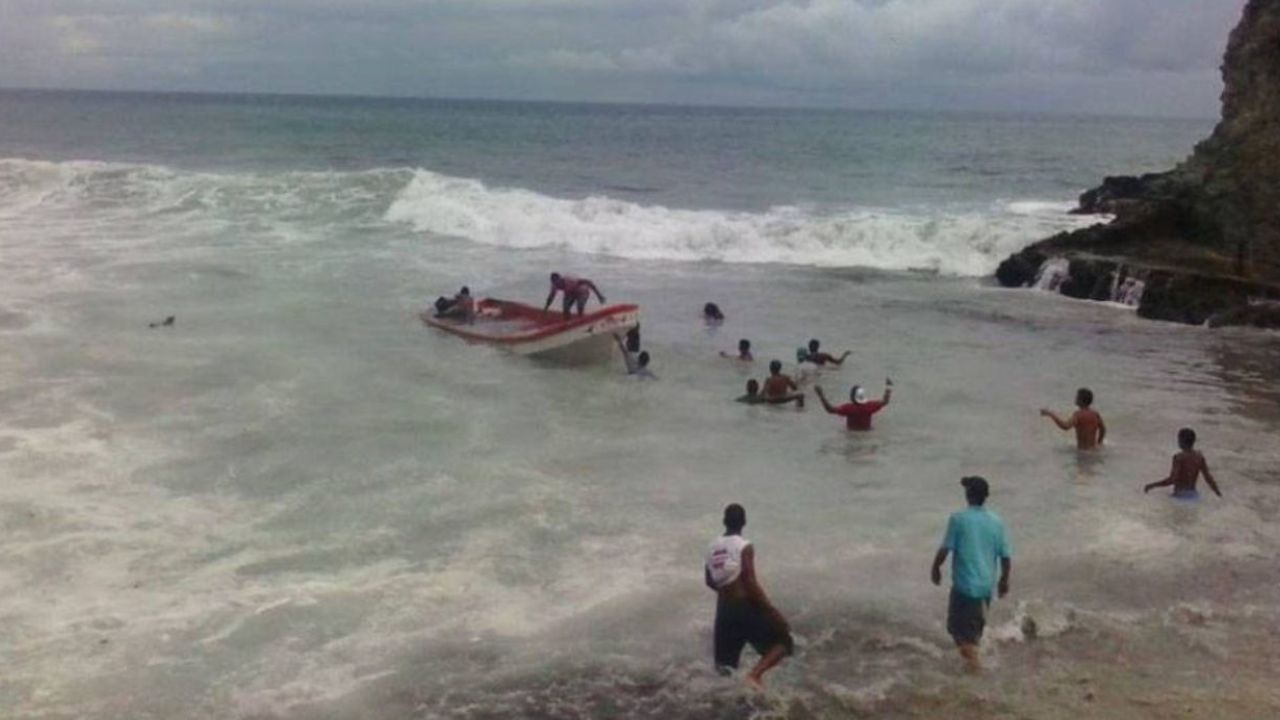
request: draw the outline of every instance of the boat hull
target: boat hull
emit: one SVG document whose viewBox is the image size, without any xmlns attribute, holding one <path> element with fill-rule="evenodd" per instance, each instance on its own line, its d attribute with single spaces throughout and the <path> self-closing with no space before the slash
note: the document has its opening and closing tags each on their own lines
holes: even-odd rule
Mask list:
<svg viewBox="0 0 1280 720">
<path fill-rule="evenodd" d="M 516 354 L 559 364 L 588 364 L 608 362 L 616 351 L 615 335 L 620 336 L 639 325 L 639 308 L 634 305 L 610 305 L 580 316 L 574 315 L 566 319 L 560 312 L 545 312 L 539 308 L 509 301 L 487 299 L 477 302 L 475 319 L 470 322 L 448 318 L 438 318 L 428 312 L 421 313 L 424 324 L 463 338 L 471 342 L 495 346 Z"/>
</svg>

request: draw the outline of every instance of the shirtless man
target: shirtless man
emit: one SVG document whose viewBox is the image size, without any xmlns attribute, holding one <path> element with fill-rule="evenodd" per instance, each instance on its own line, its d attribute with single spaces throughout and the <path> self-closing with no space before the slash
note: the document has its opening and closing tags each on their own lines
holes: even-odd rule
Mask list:
<svg viewBox="0 0 1280 720">
<path fill-rule="evenodd" d="M 754 565 L 754 547 L 740 534 L 746 522 L 745 509 L 736 503 L 725 507 L 723 519 L 725 533 L 710 544 L 704 566 L 704 583 L 717 594 L 714 634 L 714 655 L 716 668 L 725 674 L 738 667 L 742 650 L 748 642 L 762 656 L 747 675 L 746 682 L 755 689 L 763 689 L 763 674 L 793 652 L 793 643 L 788 622 L 771 603 L 760 585 Z"/>
<path fill-rule="evenodd" d="M 734 401 L 750 405 L 767 404 L 779 405 L 793 402 L 797 403 L 797 407 L 803 407 L 804 396 L 801 394 L 790 395 L 784 398 L 775 400 L 767 398 L 760 393 L 760 386 L 757 380 L 753 379 L 749 379 L 746 384 L 746 394 L 735 399 Z"/>
<path fill-rule="evenodd" d="M 851 351 L 846 351 L 838 358 L 820 350 L 820 342 L 816 339 L 811 339 L 808 344 L 808 350 L 797 360 L 801 362 L 809 362 L 821 367 L 829 363 L 837 366 L 841 366 L 845 360 L 851 353 Z"/>
<path fill-rule="evenodd" d="M 1092 391 L 1086 388 L 1079 388 L 1075 401 L 1078 408 L 1068 419 L 1064 420 L 1052 411 L 1044 408 L 1040 409 L 1040 416 L 1049 418 L 1063 431 L 1075 428 L 1077 439 L 1077 449 L 1082 450 L 1094 450 L 1103 444 L 1106 433 L 1106 427 L 1100 414 L 1092 409 L 1093 395 Z"/>
<path fill-rule="evenodd" d="M 563 276 L 554 271 L 550 276 L 551 287 L 544 306 L 544 313 L 548 310 L 554 300 L 557 293 L 563 293 L 563 314 L 567 319 L 575 305 L 580 316 L 584 314 L 586 304 L 593 291 L 601 305 L 606 302 L 605 298 L 594 283 L 590 280 L 571 276 Z"/>
<path fill-rule="evenodd" d="M 764 382 L 763 393 L 768 402 L 779 403 L 795 400 L 798 407 L 803 407 L 804 397 L 795 381 L 789 376 L 781 372 L 782 364 L 780 360 L 772 360 L 769 367 L 770 375 Z"/>
<path fill-rule="evenodd" d="M 720 352 L 721 357 L 733 359 L 751 363 L 754 359 L 752 354 L 750 341 L 746 339 L 741 339 L 738 344 L 738 355 L 732 355 L 724 351 Z"/>
<path fill-rule="evenodd" d="M 1194 500 L 1200 498 L 1196 485 L 1198 477 L 1202 474 L 1206 482 L 1216 495 L 1222 497 L 1219 487 L 1207 466 L 1207 462 L 1201 453 L 1195 450 L 1196 434 L 1191 428 L 1184 428 L 1178 431 L 1178 443 L 1181 450 L 1173 456 L 1171 469 L 1168 477 L 1163 480 L 1144 485 L 1144 493 L 1158 487 L 1173 486 L 1174 490 L 1172 496 L 1177 499 Z"/>
</svg>

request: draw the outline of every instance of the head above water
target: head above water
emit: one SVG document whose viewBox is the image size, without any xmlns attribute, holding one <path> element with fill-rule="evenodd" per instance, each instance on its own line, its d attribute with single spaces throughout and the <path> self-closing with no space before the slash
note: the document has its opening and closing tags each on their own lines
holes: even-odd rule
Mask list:
<svg viewBox="0 0 1280 720">
<path fill-rule="evenodd" d="M 776 375 L 780 373 L 782 369 L 782 365 L 781 361 L 777 360 L 770 361 L 769 369 L 771 374 Z"/>
<path fill-rule="evenodd" d="M 746 384 L 746 392 L 748 396 L 754 396 L 758 394 L 759 390 L 759 382 L 754 379 L 749 379 Z"/>
<path fill-rule="evenodd" d="M 1094 397 L 1093 392 L 1087 388 L 1080 388 L 1077 392 L 1075 401 L 1078 407 L 1085 408 L 1089 408 L 1092 404 Z"/>
<path fill-rule="evenodd" d="M 740 353 L 745 353 L 750 351 L 751 344 L 748 339 L 741 339 L 738 344 L 738 349 Z"/>
<path fill-rule="evenodd" d="M 865 390 L 860 385 L 853 385 L 850 390 L 850 401 L 856 404 L 861 404 L 865 403 L 867 399 Z"/>
<path fill-rule="evenodd" d="M 1179 447 L 1183 450 L 1189 450 L 1193 449 L 1197 439 L 1197 436 L 1194 430 L 1190 428 L 1183 428 L 1178 431 L 1177 438 Z"/>
<path fill-rule="evenodd" d="M 720 320 L 724 317 L 722 312 L 716 303 L 712 302 L 709 302 L 704 305 L 703 311 L 704 315 L 708 318 Z"/>
<path fill-rule="evenodd" d="M 637 359 L 638 365 L 642 368 L 647 367 L 650 361 L 650 356 L 647 351 L 643 351 L 638 354 Z"/>
<path fill-rule="evenodd" d="M 965 490 L 966 499 L 970 505 L 977 506 L 982 506 L 989 495 L 989 486 L 986 480 L 979 476 L 968 476 L 961 479 L 961 483 Z"/>
<path fill-rule="evenodd" d="M 736 502 L 725 507 L 724 511 L 723 522 L 727 531 L 731 533 L 739 533 L 746 524 L 746 518 L 745 509 Z"/>
<path fill-rule="evenodd" d="M 811 339 L 808 344 L 808 349 L 810 353 L 817 353 L 819 349 L 820 345 L 819 340 L 815 339 Z"/>
</svg>

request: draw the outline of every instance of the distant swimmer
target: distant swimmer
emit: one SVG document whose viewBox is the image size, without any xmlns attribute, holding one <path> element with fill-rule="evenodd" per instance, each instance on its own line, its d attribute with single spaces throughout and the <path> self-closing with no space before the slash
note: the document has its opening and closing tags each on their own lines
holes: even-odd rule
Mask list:
<svg viewBox="0 0 1280 720">
<path fill-rule="evenodd" d="M 453 298 L 439 297 L 434 304 L 437 318 L 453 318 L 460 319 L 470 322 L 474 320 L 475 314 L 475 303 L 468 286 L 463 286 Z"/>
<path fill-rule="evenodd" d="M 726 317 L 716 303 L 709 302 L 704 305 L 703 312 L 704 321 L 710 325 L 714 325 L 722 323 Z"/>
<path fill-rule="evenodd" d="M 734 359 L 746 362 L 752 362 L 754 359 L 751 349 L 751 342 L 747 339 L 741 339 L 738 344 L 738 352 L 735 356 L 722 350 L 720 354 L 722 357 Z"/>
<path fill-rule="evenodd" d="M 1040 416 L 1049 418 L 1063 431 L 1075 428 L 1077 439 L 1077 448 L 1081 450 L 1093 450 L 1103 444 L 1107 429 L 1100 414 L 1091 407 L 1094 397 L 1092 391 L 1086 388 L 1080 388 L 1077 392 L 1075 401 L 1078 408 L 1069 418 L 1064 420 L 1052 411 L 1044 408 L 1040 409 Z"/>
<path fill-rule="evenodd" d="M 834 407 L 827 399 L 821 387 L 815 385 L 815 393 L 828 413 L 842 416 L 846 418 L 846 426 L 848 430 L 857 431 L 869 431 L 872 426 L 872 416 L 880 411 L 891 402 L 893 384 L 891 379 L 886 378 L 884 393 L 880 400 L 868 400 L 864 389 L 857 385 L 853 386 L 850 391 L 850 402 Z"/>
<path fill-rule="evenodd" d="M 1195 500 L 1200 497 L 1196 486 L 1199 475 L 1203 475 L 1206 482 L 1216 495 L 1223 497 L 1220 489 L 1208 468 L 1204 456 L 1194 449 L 1196 434 L 1191 428 L 1184 428 L 1178 431 L 1177 439 L 1180 451 L 1173 456 L 1170 474 L 1163 480 L 1144 485 L 1144 493 L 1159 487 L 1170 486 L 1174 488 L 1172 497 L 1185 500 Z"/>
<path fill-rule="evenodd" d="M 947 629 L 971 673 L 981 670 L 978 649 L 985 626 L 985 614 L 995 589 L 1001 599 L 1008 593 L 1012 554 L 1001 519 L 984 507 L 990 489 L 985 479 L 974 476 L 961 479 L 969 507 L 950 516 L 942 544 L 935 556 L 931 569 L 931 580 L 935 586 L 941 584 L 941 566 L 952 553 L 952 581 L 947 614 Z M 1000 577 L 996 580 L 996 562 L 1000 563 Z"/>
<path fill-rule="evenodd" d="M 657 376 L 649 369 L 650 355 L 646 350 L 637 353 L 630 349 L 618 335 L 613 336 L 622 354 L 628 375 L 647 380 L 656 380 Z"/>
<path fill-rule="evenodd" d="M 760 393 L 760 385 L 758 381 L 754 379 L 749 379 L 746 384 L 746 394 L 736 398 L 736 402 L 744 403 L 749 405 L 766 404 L 780 405 L 795 402 L 798 407 L 803 408 L 804 404 L 804 396 L 801 394 L 794 394 L 778 399 L 771 399 L 766 397 Z"/>
<path fill-rule="evenodd" d="M 163 327 L 174 327 L 177 317 L 172 315 L 167 317 L 162 321 L 149 323 L 148 327 L 153 329 Z"/>
<path fill-rule="evenodd" d="M 851 351 L 845 351 L 838 358 L 820 350 L 820 342 L 816 339 L 810 339 L 807 350 L 801 350 L 797 352 L 797 362 L 808 362 L 816 365 L 820 367 L 829 364 L 841 366 L 845 360 L 851 353 Z"/>
<path fill-rule="evenodd" d="M 803 407 L 804 397 L 795 381 L 789 376 L 781 372 L 782 364 L 780 360 L 772 360 L 769 367 L 770 375 L 764 382 L 763 393 L 768 402 L 780 403 L 795 400 L 798 407 Z"/>
<path fill-rule="evenodd" d="M 585 311 L 585 306 L 593 292 L 602 305 L 606 302 L 605 298 L 594 283 L 590 280 L 571 276 L 563 276 L 554 271 L 550 276 L 551 287 L 544 306 L 544 312 L 548 310 L 554 300 L 557 293 L 563 293 L 563 313 L 566 318 L 571 314 L 571 310 L 576 307 L 579 315 L 583 315 Z"/>
<path fill-rule="evenodd" d="M 704 566 L 704 581 L 717 595 L 714 635 L 714 653 L 716 668 L 726 674 L 738 667 L 742 651 L 748 643 L 762 656 L 746 676 L 746 683 L 757 689 L 763 689 L 763 675 L 793 652 L 794 647 L 788 622 L 771 603 L 760 585 L 754 564 L 754 546 L 740 534 L 746 523 L 745 509 L 737 503 L 725 507 L 723 519 L 725 533 L 710 544 Z"/>
</svg>

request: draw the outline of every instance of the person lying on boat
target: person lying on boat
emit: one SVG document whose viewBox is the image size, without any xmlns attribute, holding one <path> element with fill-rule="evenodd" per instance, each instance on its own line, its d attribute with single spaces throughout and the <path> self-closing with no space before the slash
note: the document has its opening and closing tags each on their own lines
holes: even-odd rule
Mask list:
<svg viewBox="0 0 1280 720">
<path fill-rule="evenodd" d="M 788 396 L 782 399 L 776 400 L 766 398 L 760 391 L 760 386 L 758 381 L 754 379 L 749 379 L 746 384 L 746 394 L 735 399 L 734 401 L 750 405 L 765 404 L 784 404 L 795 402 L 798 407 L 803 407 L 803 395 L 798 394 Z"/>
<path fill-rule="evenodd" d="M 475 314 L 475 303 L 468 286 L 463 286 L 458 293 L 452 299 L 443 297 L 438 298 L 435 304 L 437 318 L 455 318 L 470 322 L 474 320 Z"/>
<path fill-rule="evenodd" d="M 738 344 L 738 353 L 733 355 L 724 351 L 720 352 L 721 357 L 734 359 L 751 363 L 754 359 L 750 349 L 751 345 L 749 339 L 741 339 Z"/>
<path fill-rule="evenodd" d="M 591 280 L 567 275 L 563 276 L 557 272 L 553 272 L 550 276 L 551 287 L 544 306 L 544 313 L 548 310 L 555 298 L 557 293 L 563 293 L 563 314 L 566 318 L 571 314 L 571 310 L 576 306 L 578 315 L 584 315 L 586 304 L 592 292 L 595 296 L 602 305 L 607 301 L 598 288 Z"/>
<path fill-rule="evenodd" d="M 614 338 L 622 354 L 626 367 L 628 375 L 643 379 L 656 380 L 657 376 L 649 369 L 650 357 L 648 351 L 641 351 L 637 353 L 629 349 L 622 339 L 615 333 Z"/>
<path fill-rule="evenodd" d="M 797 362 L 808 362 L 821 367 L 829 363 L 837 366 L 841 366 L 846 358 L 851 354 L 851 351 L 846 351 L 841 355 L 838 358 L 820 350 L 820 344 L 818 339 L 811 339 L 808 344 L 807 351 L 803 350 L 797 352 Z"/>
<path fill-rule="evenodd" d="M 797 383 L 789 376 L 781 372 L 782 364 L 780 360 L 772 360 L 769 367 L 770 375 L 765 381 L 763 387 L 763 393 L 767 402 L 774 403 L 781 403 L 795 400 L 799 408 L 804 406 L 804 395 L 800 392 Z"/>
</svg>

